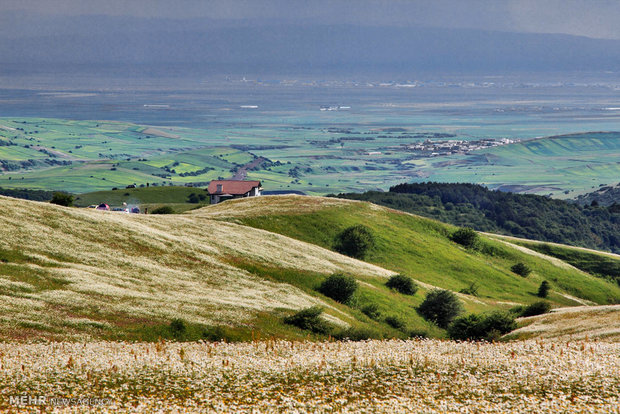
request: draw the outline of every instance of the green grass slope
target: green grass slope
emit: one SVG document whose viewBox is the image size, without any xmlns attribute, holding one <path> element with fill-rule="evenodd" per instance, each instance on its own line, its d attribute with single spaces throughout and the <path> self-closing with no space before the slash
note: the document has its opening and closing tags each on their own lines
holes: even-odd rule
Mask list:
<svg viewBox="0 0 620 414">
<path fill-rule="evenodd" d="M 75 196 L 74 204 L 79 207 L 85 207 L 96 204 L 105 203 L 113 207 L 120 207 L 123 203 L 139 206 L 143 211 L 145 207 L 151 209 L 164 205 L 170 205 L 177 213 L 198 207 L 209 202 L 208 194 L 204 188 L 185 187 L 177 186 L 152 186 L 154 187 L 134 188 L 120 188 L 116 190 L 100 191 L 81 194 Z M 191 194 L 202 195 L 206 198 L 200 203 L 189 203 L 189 197 Z"/>
<path fill-rule="evenodd" d="M 482 311 L 536 301 L 535 292 L 543 278 L 551 281 L 553 289 L 549 299 L 556 306 L 618 302 L 620 290 L 617 285 L 591 276 L 559 261 L 523 252 L 500 241 L 484 240 L 486 253 L 465 250 L 446 239 L 450 226 L 365 203 L 317 197 L 284 196 L 243 199 L 176 215 L 135 215 L 56 206 L 48 204 L 0 197 L 0 338 L 5 340 L 64 339 L 156 340 L 161 337 L 181 340 L 214 339 L 249 340 L 261 335 L 292 339 L 306 337 L 310 333 L 283 323 L 284 317 L 300 309 L 316 305 L 324 307 L 324 319 L 334 327 L 334 335 L 354 337 L 407 337 L 415 333 L 442 338 L 446 333 L 420 317 L 415 310 L 428 290 L 436 286 L 457 291 L 476 282 L 479 286 L 479 296 L 459 295 L 468 311 Z M 380 244 L 365 263 L 328 250 L 334 235 L 343 228 L 358 221 L 373 227 Z M 350 302 L 342 305 L 317 292 L 316 287 L 329 275 L 339 271 L 356 277 L 360 287 Z M 406 273 L 417 279 L 421 287 L 414 296 L 406 296 L 387 289 L 384 281 L 396 271 Z M 526 280 L 507 270 L 516 261 L 526 261 L 535 271 Z M 380 315 L 372 320 L 361 311 L 368 304 L 376 305 Z M 400 318 L 404 325 L 397 329 L 385 323 L 390 315 Z"/>
<path fill-rule="evenodd" d="M 277 280 L 284 273 L 302 279 L 321 280 L 333 272 L 353 273 L 361 280 L 386 278 L 390 271 L 339 255 L 322 248 L 274 234 L 238 225 L 183 215 L 135 215 L 55 206 L 50 204 L 0 197 L 0 338 L 5 340 L 60 339 L 130 339 L 155 340 L 159 337 L 189 339 L 251 339 L 253 333 L 289 338 L 305 337 L 308 332 L 282 324 L 282 318 L 295 310 L 315 305 L 324 306 L 327 320 L 337 326 L 373 330 L 380 336 L 398 336 L 399 332 L 366 317 L 358 311 L 335 302 L 317 293 Z M 184 320 L 185 329 L 170 329 L 175 318 Z"/>
<path fill-rule="evenodd" d="M 538 299 L 536 295 L 538 287 L 543 280 L 549 280 L 553 289 L 549 299 L 557 306 L 568 306 L 588 303 L 607 304 L 620 302 L 620 288 L 614 283 L 595 277 L 558 260 L 515 247 L 484 236 L 482 251 L 467 250 L 449 240 L 448 235 L 456 228 L 432 220 L 363 202 L 328 198 L 297 196 L 277 196 L 235 200 L 193 211 L 193 216 L 230 221 L 270 231 L 331 249 L 336 235 L 348 226 L 362 223 L 372 229 L 377 239 L 377 247 L 365 258 L 368 262 L 408 275 L 423 283 L 456 291 L 466 288 L 473 284 L 478 285 L 478 296 L 467 302 L 468 310 L 476 311 L 518 303 L 530 303 Z M 525 279 L 509 270 L 517 262 L 527 263 L 534 271 Z M 422 300 L 422 295 L 418 292 L 413 305 Z"/>
</svg>

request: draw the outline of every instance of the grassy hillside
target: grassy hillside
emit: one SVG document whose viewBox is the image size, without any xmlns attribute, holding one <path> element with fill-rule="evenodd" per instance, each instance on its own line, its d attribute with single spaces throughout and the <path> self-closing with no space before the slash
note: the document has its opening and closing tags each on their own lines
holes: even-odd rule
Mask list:
<svg viewBox="0 0 620 414">
<path fill-rule="evenodd" d="M 191 216 L 230 221 L 278 233 L 327 248 L 332 248 L 335 236 L 348 226 L 362 223 L 371 228 L 377 239 L 377 246 L 365 260 L 396 272 L 404 273 L 423 283 L 458 291 L 476 283 L 478 287 L 478 297 L 470 297 L 469 310 L 483 310 L 489 306 L 517 303 L 530 303 L 537 299 L 535 294 L 541 282 L 548 279 L 554 290 L 550 298 L 556 305 L 574 305 L 580 302 L 606 304 L 619 302 L 620 290 L 617 285 L 592 276 L 552 258 L 546 258 L 488 238 L 483 238 L 483 251 L 467 250 L 449 240 L 448 235 L 456 228 L 435 221 L 363 202 L 336 199 L 298 196 L 280 196 L 235 200 L 193 211 Z M 509 270 L 517 262 L 527 263 L 534 271 L 528 278 L 520 277 Z M 420 303 L 422 296 L 418 294 L 413 304 Z"/>
<path fill-rule="evenodd" d="M 233 224 L 180 215 L 160 216 L 136 215 L 71 208 L 0 197 L 2 236 L 0 243 L 0 292 L 2 299 L 2 316 L 0 320 L 0 337 L 7 339 L 64 338 L 151 339 L 174 336 L 167 328 L 174 319 L 182 318 L 188 329 L 183 338 L 192 339 L 219 337 L 250 339 L 253 329 L 257 334 L 290 337 L 306 336 L 307 332 L 281 324 L 282 317 L 293 310 L 317 304 L 325 306 L 328 319 L 341 326 L 361 326 L 374 327 L 387 335 L 399 335 L 361 315 L 320 295 L 244 270 L 248 263 L 264 268 L 319 278 L 336 271 L 352 273 L 361 279 L 379 279 L 391 274 L 387 270 L 333 253 L 327 250 L 278 235 Z M 245 258 L 244 264 L 236 264 L 236 258 Z"/>
<path fill-rule="evenodd" d="M 479 296 L 458 294 L 468 311 L 477 312 L 536 301 L 535 293 L 542 279 L 550 280 L 553 289 L 549 299 L 555 306 L 614 303 L 620 300 L 619 286 L 591 276 L 554 259 L 537 256 L 494 240 L 484 239 L 484 252 L 464 250 L 447 239 L 450 226 L 365 203 L 317 197 L 281 196 L 237 200 L 179 215 L 136 215 L 71 208 L 0 197 L 0 293 L 1 301 L 0 337 L 11 340 L 52 339 L 124 339 L 155 340 L 160 337 L 185 340 L 225 338 L 236 341 L 268 336 L 293 339 L 307 337 L 308 332 L 283 323 L 283 318 L 297 310 L 318 304 L 325 309 L 324 317 L 338 335 L 357 337 L 407 337 L 413 333 L 441 337 L 446 333 L 420 317 L 414 308 L 420 304 L 426 292 L 436 286 L 457 291 L 476 283 L 479 287 Z M 379 244 L 366 263 L 329 251 L 333 236 L 345 226 L 364 221 L 376 232 Z M 334 271 L 353 275 L 359 283 L 359 290 L 347 305 L 335 302 L 314 289 Z M 414 296 L 406 296 L 387 289 L 384 281 L 395 272 L 403 272 L 415 278 L 422 287 Z M 515 261 L 524 261 L 535 270 L 527 279 L 507 270 Z M 373 320 L 360 311 L 366 305 L 375 304 L 381 315 Z M 404 325 L 396 330 L 384 321 L 387 316 L 398 316 Z"/>
<path fill-rule="evenodd" d="M 74 204 L 79 207 L 85 207 L 96 204 L 105 203 L 113 207 L 120 207 L 124 202 L 128 205 L 135 205 L 141 207 L 143 211 L 145 206 L 151 210 L 155 207 L 166 205 L 172 206 L 176 212 L 180 212 L 199 207 L 209 202 L 207 193 L 204 188 L 200 188 L 173 186 L 154 186 L 156 187 L 133 188 L 120 188 L 116 190 L 102 191 L 80 194 L 75 197 Z M 201 195 L 205 198 L 199 203 L 190 203 L 189 198 L 191 194 Z"/>
<path fill-rule="evenodd" d="M 567 340 L 600 340 L 616 342 L 620 341 L 620 304 L 611 306 L 597 306 L 566 308 L 558 309 L 550 313 L 521 319 L 522 327 L 510 333 L 507 338 L 517 338 L 522 339 L 535 337 L 540 338 Z"/>
<path fill-rule="evenodd" d="M 620 285 L 620 255 L 607 252 L 602 252 L 590 249 L 563 245 L 554 243 L 548 243 L 493 234 L 488 236 L 498 239 L 505 240 L 516 245 L 522 246 L 545 255 L 559 259 L 583 271 L 602 278 L 615 282 Z"/>
<path fill-rule="evenodd" d="M 532 194 L 522 194 L 490 190 L 480 185 L 463 183 L 406 183 L 390 187 L 388 192 L 369 191 L 364 193 L 339 194 L 337 197 L 372 202 L 377 204 L 428 217 L 444 222 L 473 228 L 477 230 L 510 235 L 529 239 L 568 244 L 603 250 L 620 252 L 620 209 L 615 207 L 599 207 L 581 206 L 575 203 Z"/>
</svg>

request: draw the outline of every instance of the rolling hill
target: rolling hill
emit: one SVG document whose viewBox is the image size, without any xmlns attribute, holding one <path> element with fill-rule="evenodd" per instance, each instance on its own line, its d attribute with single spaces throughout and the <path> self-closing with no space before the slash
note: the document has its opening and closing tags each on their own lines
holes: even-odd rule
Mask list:
<svg viewBox="0 0 620 414">
<path fill-rule="evenodd" d="M 213 339 L 248 340 L 256 335 L 296 338 L 306 337 L 309 333 L 282 323 L 283 317 L 299 309 L 314 305 L 324 306 L 326 319 L 346 334 L 375 337 L 407 337 L 412 332 L 441 337 L 446 334 L 414 312 L 426 292 L 436 286 L 457 291 L 477 283 L 478 296 L 458 294 L 468 311 L 478 312 L 534 302 L 538 285 L 544 278 L 552 283 L 551 301 L 556 307 L 590 304 L 608 305 L 620 302 L 620 288 L 615 284 L 588 274 L 565 263 L 484 237 L 482 251 L 468 251 L 450 241 L 447 236 L 454 227 L 368 203 L 328 198 L 296 196 L 275 196 L 236 200 L 178 215 L 136 215 L 71 208 L 1 197 L 0 294 L 3 298 L 0 337 L 11 340 L 54 339 L 125 339 L 154 340 L 160 337 L 177 338 L 173 326 L 183 325 L 181 339 Z M 348 225 L 361 222 L 374 229 L 379 243 L 365 263 L 328 250 L 336 233 Z M 361 286 L 348 307 L 319 294 L 314 288 L 328 275 L 340 271 L 354 276 Z M 421 289 L 413 296 L 405 296 L 385 288 L 386 278 L 399 271 L 416 279 Z M 369 302 L 375 304 L 382 316 L 398 315 L 406 325 L 399 330 L 366 316 L 360 309 Z M 508 270 L 516 261 L 525 262 L 535 271 L 526 279 Z"/>
<path fill-rule="evenodd" d="M 617 161 L 620 151 L 619 132 L 588 132 L 541 138 L 477 151 L 466 155 L 434 158 L 424 160 L 418 165 L 419 181 L 454 182 L 466 182 L 482 184 L 492 189 L 499 189 L 506 191 L 551 195 L 557 198 L 571 198 L 593 191 L 601 185 L 617 182 L 620 167 Z"/>
</svg>

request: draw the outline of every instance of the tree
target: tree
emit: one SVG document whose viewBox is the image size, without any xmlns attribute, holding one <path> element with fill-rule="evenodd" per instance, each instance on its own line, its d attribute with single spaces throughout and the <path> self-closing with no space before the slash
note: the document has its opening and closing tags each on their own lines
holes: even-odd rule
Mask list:
<svg viewBox="0 0 620 414">
<path fill-rule="evenodd" d="M 418 291 L 418 287 L 413 281 L 410 277 L 401 274 L 397 274 L 390 277 L 386 283 L 386 286 L 399 292 L 406 295 L 413 295 Z"/>
<path fill-rule="evenodd" d="M 375 246 L 375 238 L 371 231 L 367 226 L 361 225 L 356 225 L 347 228 L 336 237 L 335 244 L 335 250 L 343 254 L 359 259 L 363 259 L 368 251 Z"/>
<path fill-rule="evenodd" d="M 450 323 L 456 317 L 463 312 L 463 308 L 461 302 L 453 292 L 447 290 L 435 289 L 428 293 L 423 301 L 418 308 L 418 311 L 424 318 L 433 322 L 443 329 L 447 328 Z"/>
<path fill-rule="evenodd" d="M 461 228 L 452 233 L 450 237 L 451 240 L 463 246 L 469 248 L 475 248 L 478 241 L 478 235 L 473 229 L 469 228 Z"/>
<path fill-rule="evenodd" d="M 55 192 L 50 202 L 51 203 L 56 204 L 62 206 L 72 206 L 73 204 L 73 196 L 69 194 L 61 192 Z"/>
<path fill-rule="evenodd" d="M 448 333 L 451 339 L 460 340 L 481 340 L 483 339 L 492 340 L 515 329 L 517 326 L 513 315 L 505 312 L 498 311 L 483 315 L 473 314 L 457 318 L 450 325 L 448 329 Z"/>
<path fill-rule="evenodd" d="M 529 305 L 520 311 L 520 316 L 526 317 L 544 314 L 549 312 L 551 309 L 551 304 L 546 301 L 538 301 Z"/>
<path fill-rule="evenodd" d="M 519 262 L 511 267 L 511 271 L 523 277 L 527 277 L 531 272 L 532 271 L 530 267 L 525 264 L 521 262 Z"/>
<path fill-rule="evenodd" d="M 174 210 L 169 206 L 162 206 L 157 208 L 152 211 L 152 214 L 173 214 L 174 212 Z"/>
<path fill-rule="evenodd" d="M 357 281 L 353 277 L 340 273 L 336 273 L 331 275 L 321 283 L 318 289 L 319 292 L 333 299 L 338 302 L 343 303 L 347 302 L 352 296 L 354 294 L 358 287 Z"/>
<path fill-rule="evenodd" d="M 546 280 L 542 282 L 537 293 L 537 296 L 542 298 L 546 298 L 548 295 L 550 288 L 550 284 Z"/>
</svg>

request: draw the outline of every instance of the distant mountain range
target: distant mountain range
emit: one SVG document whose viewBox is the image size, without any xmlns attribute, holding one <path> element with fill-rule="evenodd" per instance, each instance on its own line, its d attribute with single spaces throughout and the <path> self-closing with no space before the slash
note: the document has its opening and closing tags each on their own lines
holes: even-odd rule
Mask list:
<svg viewBox="0 0 620 414">
<path fill-rule="evenodd" d="M 205 73 L 297 73 L 301 74 L 414 73 L 439 70 L 451 73 L 512 71 L 614 71 L 620 69 L 620 41 L 596 39 L 566 35 L 513 33 L 463 29 L 444 29 L 420 27 L 380 27 L 341 25 L 294 25 L 262 21 L 258 23 L 241 21 L 227 25 L 211 20 L 186 20 L 146 19 L 102 16 L 58 17 L 41 21 L 30 15 L 13 13 L 0 17 L 0 53 L 3 57 L 0 69 L 7 63 L 26 65 L 183 65 Z"/>
</svg>

